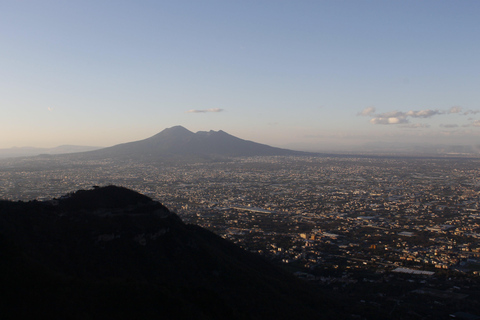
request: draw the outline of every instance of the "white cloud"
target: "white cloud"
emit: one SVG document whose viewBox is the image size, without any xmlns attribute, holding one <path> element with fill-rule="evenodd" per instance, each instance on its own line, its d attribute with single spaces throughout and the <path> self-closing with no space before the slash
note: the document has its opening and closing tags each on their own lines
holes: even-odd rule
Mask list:
<svg viewBox="0 0 480 320">
<path fill-rule="evenodd" d="M 379 114 L 375 114 L 375 108 L 371 107 L 366 108 L 361 112 L 356 115 L 365 116 L 372 116 L 370 123 L 375 124 L 382 124 L 386 125 L 391 124 L 402 124 L 409 123 L 409 118 L 422 118 L 424 119 L 433 117 L 439 115 L 458 114 L 463 115 L 480 113 L 480 111 L 469 110 L 462 112 L 462 107 L 458 106 L 454 106 L 447 110 L 432 109 L 418 110 L 411 110 L 406 112 L 400 111 L 392 111 Z M 426 125 L 412 125 L 410 126 L 404 126 L 410 128 L 426 128 Z"/>
<path fill-rule="evenodd" d="M 367 107 L 362 111 L 360 112 L 356 115 L 362 116 L 366 116 L 374 114 L 374 113 L 376 110 L 376 108 L 374 107 Z"/>
<path fill-rule="evenodd" d="M 409 123 L 413 119 L 427 119 L 441 115 L 445 116 L 454 115 L 458 115 L 454 117 L 480 113 L 478 110 L 468 110 L 464 111 L 462 107 L 458 106 L 454 106 L 446 110 L 433 109 L 402 111 L 397 111 L 397 110 L 381 113 L 375 113 L 375 107 L 369 107 L 358 113 L 359 116 L 371 116 L 370 124 L 398 125 L 402 128 L 416 129 L 429 128 L 430 124 L 425 124 Z M 480 120 L 470 119 L 471 123 L 462 125 L 452 123 L 439 125 L 441 128 L 450 129 L 450 130 L 444 132 L 453 132 L 452 128 L 469 127 L 480 127 Z"/>
<path fill-rule="evenodd" d="M 377 118 L 373 118 L 369 121 L 373 124 L 382 124 L 386 125 L 393 124 L 408 123 L 408 120 L 403 117 L 375 117 Z"/>
<path fill-rule="evenodd" d="M 377 115 L 377 117 L 386 118 L 394 117 L 401 118 L 406 118 L 406 113 L 398 111 L 393 111 L 389 112 Z"/>
<path fill-rule="evenodd" d="M 225 110 L 218 108 L 210 108 L 212 109 L 207 109 L 208 112 L 221 112 Z"/>
<path fill-rule="evenodd" d="M 428 110 L 413 111 L 409 111 L 404 115 L 409 116 L 415 118 L 428 118 L 433 116 L 438 115 L 444 114 L 444 112 L 439 110 L 434 110 L 426 109 Z"/>
<path fill-rule="evenodd" d="M 462 111 L 462 107 L 458 106 L 454 106 L 449 109 L 449 113 L 453 114 L 458 113 L 460 113 Z"/>
<path fill-rule="evenodd" d="M 225 109 L 215 108 L 212 108 L 208 109 L 192 109 L 185 112 L 188 113 L 205 113 L 212 112 L 216 113 L 219 112 L 223 112 L 224 110 Z"/>
<path fill-rule="evenodd" d="M 389 116 L 388 121 L 389 124 L 393 124 L 406 123 L 407 121 L 406 119 L 398 117 L 390 117 Z"/>
<path fill-rule="evenodd" d="M 370 123 L 375 124 L 381 124 L 385 125 L 394 124 L 408 123 L 407 117 L 405 113 L 403 112 L 396 111 L 392 111 L 386 113 L 374 115 L 374 119 L 373 117 L 370 121 Z"/>
</svg>

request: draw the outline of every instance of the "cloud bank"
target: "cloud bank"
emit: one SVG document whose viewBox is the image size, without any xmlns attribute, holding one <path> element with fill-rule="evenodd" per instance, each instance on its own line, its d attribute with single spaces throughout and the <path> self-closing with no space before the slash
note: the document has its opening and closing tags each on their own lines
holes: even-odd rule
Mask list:
<svg viewBox="0 0 480 320">
<path fill-rule="evenodd" d="M 388 125 L 405 124 L 409 124 L 410 119 L 420 118 L 425 119 L 440 115 L 447 115 L 451 114 L 462 115 L 467 115 L 480 113 L 478 110 L 469 110 L 463 111 L 462 107 L 458 106 L 454 106 L 447 110 L 434 109 L 416 110 L 411 110 L 406 112 L 400 111 L 393 111 L 377 114 L 375 113 L 376 109 L 373 107 L 367 107 L 356 115 L 361 116 L 371 116 L 370 123 L 375 124 Z M 426 128 L 430 126 L 423 124 L 413 124 L 411 125 L 404 125 L 401 127 L 410 128 Z M 453 125 L 441 125 L 441 127 L 450 128 L 456 127 Z M 478 121 L 475 121 L 473 126 L 477 126 Z"/>
</svg>

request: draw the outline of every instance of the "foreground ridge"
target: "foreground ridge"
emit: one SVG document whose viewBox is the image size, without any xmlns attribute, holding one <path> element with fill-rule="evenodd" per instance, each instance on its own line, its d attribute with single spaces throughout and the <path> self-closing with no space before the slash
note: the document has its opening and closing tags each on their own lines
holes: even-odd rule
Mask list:
<svg viewBox="0 0 480 320">
<path fill-rule="evenodd" d="M 306 317 L 325 318 L 332 304 L 304 283 L 259 257 L 246 251 L 200 227 L 183 223 L 179 217 L 158 202 L 129 189 L 113 186 L 78 191 L 51 201 L 10 202 L 0 200 L 0 248 L 2 253 L 0 283 L 5 299 L 0 302 L 2 318 L 27 317 L 48 312 L 52 318 L 112 318 L 129 319 L 136 317 L 148 319 L 161 317 L 169 319 L 298 319 Z"/>
</svg>

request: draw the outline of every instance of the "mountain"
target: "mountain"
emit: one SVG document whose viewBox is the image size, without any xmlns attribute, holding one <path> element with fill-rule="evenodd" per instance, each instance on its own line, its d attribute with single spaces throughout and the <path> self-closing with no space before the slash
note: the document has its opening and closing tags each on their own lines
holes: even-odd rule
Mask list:
<svg viewBox="0 0 480 320">
<path fill-rule="evenodd" d="M 6 148 L 0 149 L 0 158 L 23 157 L 34 156 L 42 154 L 52 154 L 50 155 L 59 154 L 81 152 L 85 152 L 100 149 L 100 147 L 85 146 L 67 145 L 63 145 L 53 148 L 42 148 L 26 147 L 22 147 Z"/>
<path fill-rule="evenodd" d="M 183 223 L 179 217 L 161 204 L 145 196 L 122 187 L 109 186 L 79 191 L 51 201 L 41 202 L 37 201 L 25 202 L 0 201 L 0 295 L 0 315 L 1 319 L 36 318 L 43 313 L 54 319 L 315 319 L 323 319 L 340 314 L 333 303 L 305 283 L 260 257 L 244 250 L 200 227 Z"/>
<path fill-rule="evenodd" d="M 223 157 L 256 156 L 293 155 L 307 154 L 307 153 L 296 151 L 272 147 L 267 145 L 241 139 L 231 135 L 223 131 L 201 131 L 194 133 L 181 126 L 177 126 L 168 128 L 153 136 L 143 140 L 125 143 L 85 153 L 82 155 L 89 158 L 107 158 L 111 157 L 120 158 L 138 158 L 147 159 L 170 158 L 181 158 L 196 157 L 200 158 Z"/>
</svg>

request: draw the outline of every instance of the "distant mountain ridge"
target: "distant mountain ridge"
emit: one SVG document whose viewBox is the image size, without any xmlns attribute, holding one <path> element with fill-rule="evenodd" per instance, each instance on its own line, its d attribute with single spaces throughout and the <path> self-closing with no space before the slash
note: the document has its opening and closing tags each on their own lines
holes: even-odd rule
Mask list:
<svg viewBox="0 0 480 320">
<path fill-rule="evenodd" d="M 96 150 L 102 147 L 87 146 L 67 145 L 63 145 L 58 147 L 50 148 L 21 147 L 5 148 L 0 149 L 0 158 L 23 157 L 34 156 L 42 154 L 47 154 L 52 155 L 70 153 L 86 152 Z"/>
<path fill-rule="evenodd" d="M 153 158 L 178 157 L 232 157 L 249 156 L 300 155 L 309 153 L 273 147 L 263 144 L 238 138 L 223 131 L 201 131 L 194 133 L 181 126 L 175 126 L 166 129 L 155 135 L 146 139 L 137 141 L 120 144 L 114 146 L 85 153 L 83 155 L 96 158 L 109 157 L 123 158 L 128 157 Z"/>
</svg>

